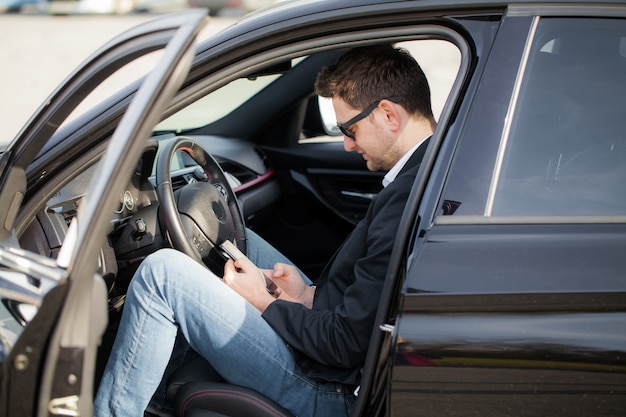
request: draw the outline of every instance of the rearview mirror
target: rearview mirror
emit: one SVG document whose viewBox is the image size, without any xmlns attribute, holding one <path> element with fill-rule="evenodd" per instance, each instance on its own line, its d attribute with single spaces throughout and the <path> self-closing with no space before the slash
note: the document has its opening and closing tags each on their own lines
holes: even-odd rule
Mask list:
<svg viewBox="0 0 626 417">
<path fill-rule="evenodd" d="M 277 75 L 287 73 L 292 68 L 291 59 L 286 61 L 263 68 L 248 75 L 247 78 L 254 81 L 257 77 L 271 75 Z"/>
<path fill-rule="evenodd" d="M 340 136 L 341 133 L 337 125 L 337 121 L 333 105 L 332 104 L 332 99 L 323 97 L 318 97 L 318 105 L 320 110 L 320 114 L 325 131 L 328 135 L 335 136 Z"/>
</svg>

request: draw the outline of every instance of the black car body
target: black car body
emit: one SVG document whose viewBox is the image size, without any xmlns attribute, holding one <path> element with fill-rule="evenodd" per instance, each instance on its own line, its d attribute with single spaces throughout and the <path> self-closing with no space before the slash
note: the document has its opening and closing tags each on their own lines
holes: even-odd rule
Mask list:
<svg viewBox="0 0 626 417">
<path fill-rule="evenodd" d="M 625 2 L 406 1 L 358 0 L 350 1 L 288 1 L 250 15 L 195 47 L 193 41 L 205 21 L 199 10 L 176 14 L 137 28 L 105 46 L 58 88 L 0 157 L 0 295 L 19 326 L 5 329 L 0 415 L 90 415 L 92 397 L 132 272 L 146 255 L 172 243 L 159 218 L 153 168 L 160 145 L 176 136 L 188 136 L 214 155 L 230 179 L 246 223 L 314 276 L 331 256 L 380 189 L 381 173 L 369 173 L 359 155 L 344 153 L 341 137 L 333 137 L 312 87 L 316 72 L 349 47 L 380 42 L 417 43 L 436 41 L 434 49 L 417 49 L 417 61 L 452 45 L 459 58 L 443 98 L 437 124 L 398 231 L 354 416 L 392 415 L 583 416 L 618 416 L 626 411 L 626 23 Z M 73 119 L 65 120 L 88 92 L 118 68 L 137 57 L 165 48 L 153 72 Z M 181 154 L 171 176 L 180 186 L 204 179 L 195 162 Z M 427 75 L 432 84 L 440 73 L 436 65 Z M 268 79 L 261 87 L 246 84 Z"/>
</svg>

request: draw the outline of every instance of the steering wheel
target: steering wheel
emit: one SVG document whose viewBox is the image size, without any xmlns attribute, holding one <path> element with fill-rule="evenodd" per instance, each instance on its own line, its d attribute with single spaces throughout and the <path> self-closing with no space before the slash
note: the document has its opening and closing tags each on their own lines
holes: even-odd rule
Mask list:
<svg viewBox="0 0 626 417">
<path fill-rule="evenodd" d="M 212 271 L 221 276 L 224 259 L 218 246 L 226 240 L 232 241 L 245 255 L 247 251 L 247 244 L 244 220 L 236 197 L 223 171 L 215 159 L 196 142 L 186 137 L 177 137 L 165 143 L 159 153 L 156 166 L 156 191 L 160 203 L 159 216 L 172 247 L 207 265 Z M 171 159 L 178 150 L 185 152 L 199 164 L 209 181 L 193 181 L 174 192 L 171 180 Z"/>
</svg>

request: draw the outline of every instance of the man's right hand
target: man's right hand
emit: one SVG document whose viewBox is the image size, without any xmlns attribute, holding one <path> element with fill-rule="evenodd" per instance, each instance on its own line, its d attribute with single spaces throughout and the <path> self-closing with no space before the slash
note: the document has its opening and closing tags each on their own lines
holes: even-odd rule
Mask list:
<svg viewBox="0 0 626 417">
<path fill-rule="evenodd" d="M 271 279 L 278 287 L 273 295 L 279 299 L 302 304 L 309 308 L 312 307 L 315 290 L 315 287 L 307 286 L 296 268 L 292 265 L 280 263 L 276 263 L 273 270 L 264 270 L 265 275 Z"/>
</svg>

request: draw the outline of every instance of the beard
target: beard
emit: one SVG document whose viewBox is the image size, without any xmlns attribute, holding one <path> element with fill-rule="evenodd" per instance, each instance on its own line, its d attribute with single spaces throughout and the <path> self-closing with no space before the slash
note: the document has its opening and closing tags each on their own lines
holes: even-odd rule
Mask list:
<svg viewBox="0 0 626 417">
<path fill-rule="evenodd" d="M 364 156 L 368 170 L 373 171 L 388 171 L 400 160 L 403 155 L 398 148 L 393 144 L 386 152 L 382 152 L 379 154 L 370 155 L 372 154 L 365 153 Z"/>
</svg>

